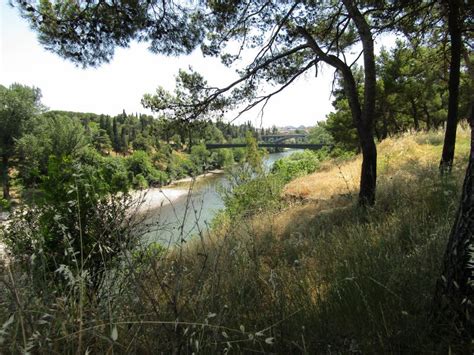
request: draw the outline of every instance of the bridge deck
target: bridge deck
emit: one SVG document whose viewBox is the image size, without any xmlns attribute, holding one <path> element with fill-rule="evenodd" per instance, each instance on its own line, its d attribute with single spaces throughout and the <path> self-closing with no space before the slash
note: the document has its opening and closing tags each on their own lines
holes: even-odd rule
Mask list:
<svg viewBox="0 0 474 355">
<path fill-rule="evenodd" d="M 269 147 L 282 148 L 305 149 L 310 149 L 317 150 L 322 149 L 325 147 L 332 148 L 332 146 L 323 144 L 316 144 L 294 143 L 295 144 L 290 143 L 286 144 L 287 143 L 270 143 L 260 142 L 257 147 Z M 233 148 L 246 147 L 246 143 L 225 143 L 219 144 L 209 143 L 205 145 L 207 149 Z"/>
</svg>

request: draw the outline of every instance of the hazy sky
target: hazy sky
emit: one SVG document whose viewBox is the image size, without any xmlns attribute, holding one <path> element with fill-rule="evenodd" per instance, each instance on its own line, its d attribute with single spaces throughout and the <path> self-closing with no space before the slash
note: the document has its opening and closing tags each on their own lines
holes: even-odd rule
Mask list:
<svg viewBox="0 0 474 355">
<path fill-rule="evenodd" d="M 179 68 L 187 68 L 191 66 L 205 77 L 210 85 L 221 86 L 230 82 L 236 75 L 233 70 L 225 67 L 216 58 L 203 58 L 198 50 L 189 56 L 169 57 L 153 54 L 147 50 L 146 44 L 133 43 L 129 48 L 118 48 L 112 61 L 97 68 L 82 69 L 52 53 L 45 50 L 39 45 L 35 34 L 29 27 L 26 21 L 19 16 L 16 9 L 10 7 L 6 1 L 2 1 L 0 7 L 0 84 L 7 86 L 14 82 L 39 87 L 43 95 L 42 101 L 49 109 L 99 113 L 114 115 L 121 113 L 124 108 L 127 113 L 151 113 L 140 105 L 140 101 L 144 93 L 153 93 L 159 84 L 169 90 L 173 89 L 176 75 Z M 312 126 L 318 121 L 323 120 L 332 109 L 330 91 L 334 70 L 325 66 L 316 79 L 313 71 L 300 78 L 283 92 L 273 98 L 266 107 L 263 122 L 263 127 L 291 125 L 297 126 L 301 125 Z M 250 120 L 257 126 L 261 124 L 258 107 L 237 121 Z M 230 120 L 234 115 L 225 118 Z"/>
</svg>

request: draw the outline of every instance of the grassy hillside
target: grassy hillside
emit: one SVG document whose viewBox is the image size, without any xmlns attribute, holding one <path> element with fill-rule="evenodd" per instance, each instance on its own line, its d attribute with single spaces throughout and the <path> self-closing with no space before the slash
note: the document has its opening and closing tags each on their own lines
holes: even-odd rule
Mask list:
<svg viewBox="0 0 474 355">
<path fill-rule="evenodd" d="M 456 338 L 435 339 L 430 336 L 430 306 L 444 248 L 457 206 L 469 148 L 468 131 L 461 130 L 458 135 L 455 164 L 452 176 L 441 178 L 437 172 L 442 145 L 442 133 L 422 133 L 384 140 L 378 147 L 379 174 L 376 206 L 364 211 L 357 208 L 357 192 L 360 157 L 345 162 L 327 161 L 318 172 L 296 179 L 285 186 L 283 196 L 289 206 L 276 212 L 263 211 L 257 215 L 236 220 L 223 219 L 212 233 L 170 249 L 155 246 L 133 256 L 124 267 L 121 293 L 107 294 L 78 307 L 70 300 L 52 301 L 40 311 L 56 315 L 37 327 L 36 341 L 47 338 L 42 344 L 50 351 L 73 350 L 81 343 L 83 348 L 124 352 L 148 352 L 153 349 L 169 353 L 261 352 L 282 353 L 404 353 L 445 352 L 450 347 L 456 349 Z M 13 341 L 22 343 L 18 325 L 16 337 L 9 338 L 9 350 Z M 80 327 L 73 318 L 78 315 L 85 318 Z M 27 297 L 25 291 L 16 298 Z"/>
<path fill-rule="evenodd" d="M 284 197 L 292 201 L 291 206 L 277 213 L 262 213 L 247 220 L 225 224 L 206 239 L 196 240 L 178 253 L 172 252 L 172 259 L 186 271 L 176 282 L 182 290 L 179 317 L 194 322 L 203 321 L 207 314 L 216 315 L 208 323 L 232 329 L 225 331 L 233 348 L 315 353 L 328 351 L 409 352 L 441 351 L 455 345 L 455 339 L 444 339 L 441 344 L 431 343 L 429 317 L 430 305 L 442 255 L 458 202 L 458 195 L 467 161 L 469 146 L 468 131 L 461 131 L 458 138 L 456 163 L 452 177 L 441 178 L 437 172 L 442 145 L 442 133 L 420 133 L 386 140 L 379 145 L 379 176 L 377 204 L 374 208 L 364 212 L 356 207 L 360 156 L 349 162 L 328 162 L 319 172 L 294 180 L 285 187 Z M 226 349 L 228 338 L 212 330 L 201 338 L 213 349 Z M 158 264 L 160 270 L 166 269 L 166 265 Z"/>
</svg>

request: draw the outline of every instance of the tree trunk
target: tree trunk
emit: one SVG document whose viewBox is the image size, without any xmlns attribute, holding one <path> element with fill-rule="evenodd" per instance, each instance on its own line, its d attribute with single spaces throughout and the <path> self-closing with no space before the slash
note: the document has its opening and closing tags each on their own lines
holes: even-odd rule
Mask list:
<svg viewBox="0 0 474 355">
<path fill-rule="evenodd" d="M 383 122 L 382 128 L 382 132 L 381 136 L 382 140 L 386 139 L 388 136 L 388 124 L 387 113 L 385 110 L 382 114 L 382 124 Z"/>
<path fill-rule="evenodd" d="M 9 177 L 8 172 L 9 168 L 8 163 L 9 165 L 9 158 L 7 154 L 2 155 L 2 178 L 3 194 L 3 198 L 6 199 L 10 199 L 9 186 Z"/>
<path fill-rule="evenodd" d="M 361 128 L 363 129 L 358 129 L 361 142 L 361 147 L 363 160 L 362 164 L 359 197 L 359 204 L 363 206 L 368 205 L 372 205 L 375 203 L 376 181 L 376 172 L 377 152 L 372 133 L 368 133 L 368 128 Z"/>
<path fill-rule="evenodd" d="M 448 18 L 448 28 L 450 36 L 451 48 L 451 57 L 449 79 L 449 92 L 448 111 L 442 156 L 440 164 L 440 170 L 442 173 L 451 171 L 454 158 L 458 111 L 460 72 L 460 68 L 462 44 L 461 31 L 459 21 L 460 5 L 458 0 L 448 0 L 449 11 Z"/>
<path fill-rule="evenodd" d="M 359 204 L 363 206 L 369 205 L 373 205 L 375 201 L 376 183 L 376 173 L 377 153 L 373 133 L 373 124 L 375 120 L 376 78 L 376 71 L 373 38 L 368 24 L 364 16 L 360 12 L 353 1 L 343 0 L 344 4 L 351 18 L 355 23 L 363 45 L 365 82 L 364 91 L 364 102 L 362 110 L 358 96 L 357 87 L 350 67 L 338 57 L 325 53 L 306 29 L 302 27 L 298 27 L 298 31 L 306 38 L 308 44 L 317 56 L 319 60 L 323 61 L 340 71 L 344 80 L 344 91 L 349 103 L 354 124 L 357 129 L 362 152 L 363 160 L 361 171 L 361 175 L 359 195 Z"/>
<path fill-rule="evenodd" d="M 410 101 L 412 109 L 413 118 L 414 122 L 414 125 L 415 131 L 419 131 L 419 121 L 418 112 L 415 99 L 411 98 Z"/>
<path fill-rule="evenodd" d="M 426 103 L 423 105 L 423 109 L 426 117 L 426 129 L 427 131 L 431 130 L 431 117 L 427 106 Z"/>
<path fill-rule="evenodd" d="M 461 201 L 445 252 L 443 263 L 443 270 L 441 278 L 438 282 L 435 292 L 433 314 L 436 325 L 441 327 L 440 331 L 459 337 L 465 344 L 471 344 L 474 332 L 474 233 L 474 108 L 471 104 L 470 122 L 471 128 L 471 148 L 469 162 L 463 186 Z"/>
<path fill-rule="evenodd" d="M 363 48 L 364 66 L 364 102 L 360 121 L 357 126 L 360 140 L 363 158 L 360 183 L 359 202 L 360 205 L 373 205 L 375 202 L 377 153 L 373 135 L 373 125 L 375 121 L 376 93 L 376 70 L 373 38 L 367 21 L 364 16 L 359 10 L 353 1 L 345 0 L 343 2 L 359 33 Z"/>
</svg>

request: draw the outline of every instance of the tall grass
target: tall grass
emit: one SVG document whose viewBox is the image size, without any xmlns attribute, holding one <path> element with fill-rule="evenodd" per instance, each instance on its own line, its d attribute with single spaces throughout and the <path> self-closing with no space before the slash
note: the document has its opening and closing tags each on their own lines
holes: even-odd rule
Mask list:
<svg viewBox="0 0 474 355">
<path fill-rule="evenodd" d="M 82 324 L 78 325 L 79 305 L 77 295 L 72 292 L 59 295 L 54 291 L 35 294 L 21 271 L 15 269 L 14 261 L 2 269 L 4 287 L 0 299 L 0 350 L 15 352 L 29 347 L 31 352 L 54 353 L 72 353 L 77 351 L 80 338 L 82 351 L 130 353 L 306 353 L 440 353 L 456 346 L 452 339 L 431 339 L 429 316 L 431 301 L 446 241 L 458 201 L 467 148 L 465 132 L 460 132 L 456 163 L 451 177 L 440 177 L 437 168 L 439 148 L 430 138 L 418 135 L 385 141 L 379 146 L 379 179 L 376 206 L 367 210 L 360 210 L 352 198 L 358 178 L 348 174 L 357 160 L 325 166 L 315 174 L 297 179 L 286 186 L 285 194 L 295 197 L 291 206 L 277 212 L 262 211 L 254 215 L 228 218 L 222 216 L 210 233 L 201 233 L 191 241 L 182 240 L 169 250 L 156 245 L 129 253 L 124 257 L 120 271 L 114 274 L 121 287 L 101 288 L 100 297 L 82 303 Z M 296 190 L 300 183 L 306 185 L 303 193 Z"/>
</svg>

